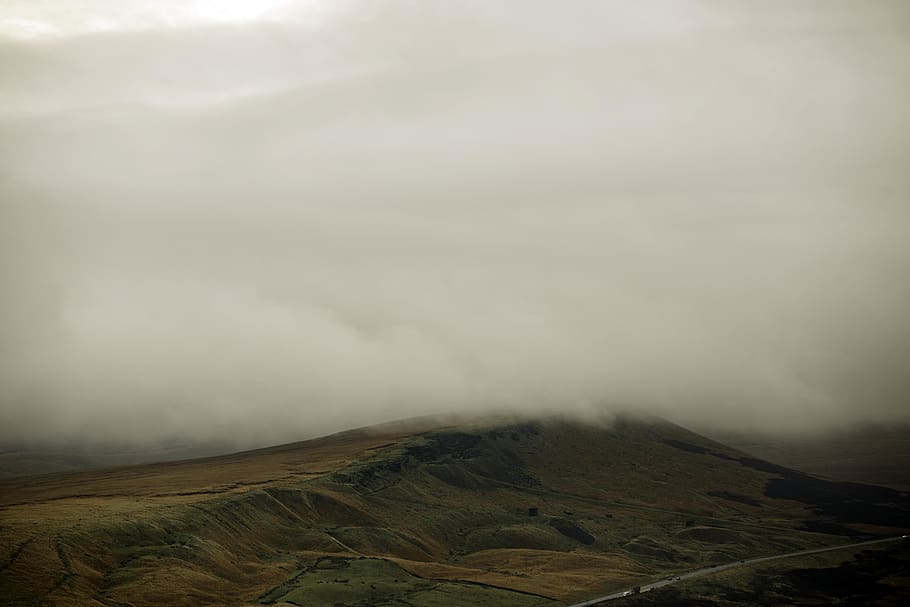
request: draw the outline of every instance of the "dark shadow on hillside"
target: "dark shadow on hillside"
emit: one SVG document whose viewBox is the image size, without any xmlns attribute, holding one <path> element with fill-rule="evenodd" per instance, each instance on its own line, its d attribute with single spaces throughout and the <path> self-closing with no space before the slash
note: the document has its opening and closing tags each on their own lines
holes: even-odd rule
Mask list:
<svg viewBox="0 0 910 607">
<path fill-rule="evenodd" d="M 899 528 L 910 528 L 910 495 L 891 488 L 852 482 L 824 480 L 808 474 L 753 457 L 734 457 L 702 446 L 665 438 L 664 443 L 686 452 L 727 459 L 734 459 L 744 466 L 762 472 L 780 475 L 767 481 L 763 494 L 770 498 L 798 501 L 812 508 L 817 515 L 831 519 L 830 521 L 813 521 L 811 530 L 819 532 L 853 536 L 861 534 L 842 525 L 847 524 L 860 524 Z M 758 506 L 754 500 L 746 502 L 733 493 L 724 491 L 711 493 L 716 497 Z"/>
</svg>

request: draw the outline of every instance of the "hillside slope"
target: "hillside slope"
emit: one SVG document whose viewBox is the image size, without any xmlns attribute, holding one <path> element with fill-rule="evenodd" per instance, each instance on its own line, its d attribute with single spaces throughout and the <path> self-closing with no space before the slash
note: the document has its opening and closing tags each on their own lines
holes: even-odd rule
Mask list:
<svg viewBox="0 0 910 607">
<path fill-rule="evenodd" d="M 904 491 L 910 490 L 910 425 L 899 425 L 862 427 L 848 431 L 806 436 L 772 436 L 760 434 L 728 433 L 718 433 L 717 440 L 759 457 L 830 479 L 868 483 L 888 486 Z"/>
<path fill-rule="evenodd" d="M 846 536 L 891 534 L 910 526 L 908 494 L 868 485 L 828 482 L 758 460 L 663 421 L 622 419 L 606 427 L 556 420 L 501 420 L 449 423 L 423 421 L 347 432 L 306 442 L 213 458 L 97 471 L 37 476 L 0 482 L 0 594 L 7 605 L 251 605 L 255 604 L 344 605 L 553 605 L 705 564 L 842 542 Z"/>
</svg>

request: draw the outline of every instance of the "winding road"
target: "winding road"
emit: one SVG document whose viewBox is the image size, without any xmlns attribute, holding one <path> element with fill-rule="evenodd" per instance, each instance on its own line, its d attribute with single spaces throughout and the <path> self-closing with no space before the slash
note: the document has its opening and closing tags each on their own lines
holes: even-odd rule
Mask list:
<svg viewBox="0 0 910 607">
<path fill-rule="evenodd" d="M 640 592 L 645 592 L 681 581 L 714 573 L 734 568 L 793 557 L 810 555 L 839 550 L 854 548 L 904 540 L 908 539 L 907 535 L 899 536 L 823 548 L 806 550 L 764 557 L 742 560 L 720 565 L 710 566 L 687 572 L 673 575 L 656 582 L 640 585 Z M 573 604 L 567 607 L 588 607 L 596 605 L 612 600 L 629 596 L 633 593 L 633 588 L 628 588 L 614 593 Z"/>
</svg>

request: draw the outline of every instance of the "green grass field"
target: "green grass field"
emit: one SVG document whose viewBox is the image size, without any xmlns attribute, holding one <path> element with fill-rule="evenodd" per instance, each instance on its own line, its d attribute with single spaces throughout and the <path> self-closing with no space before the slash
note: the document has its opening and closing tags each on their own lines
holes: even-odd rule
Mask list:
<svg viewBox="0 0 910 607">
<path fill-rule="evenodd" d="M 390 561 L 372 558 L 353 558 L 324 557 L 299 572 L 286 582 L 259 599 L 262 604 L 282 602 L 317 607 L 330 607 L 340 604 L 355 606 L 381 606 L 388 605 L 420 607 L 488 605 L 507 607 L 533 607 L 552 604 L 549 600 L 526 594 L 475 584 L 429 580 L 412 575 Z"/>
</svg>

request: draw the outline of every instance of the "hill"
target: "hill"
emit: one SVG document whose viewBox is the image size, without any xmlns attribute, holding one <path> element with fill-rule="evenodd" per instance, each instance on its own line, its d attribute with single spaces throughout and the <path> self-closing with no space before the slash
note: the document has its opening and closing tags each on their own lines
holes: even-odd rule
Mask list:
<svg viewBox="0 0 910 607">
<path fill-rule="evenodd" d="M 910 491 L 910 426 L 903 424 L 886 426 L 869 426 L 815 435 L 771 436 L 766 434 L 720 433 L 711 437 L 761 458 L 834 480 L 861 482 L 888 486 L 904 491 Z"/>
<path fill-rule="evenodd" d="M 910 497 L 897 490 L 858 484 L 830 482 L 760 460 L 660 420 L 618 419 L 612 425 L 593 426 L 565 420 L 495 420 L 469 422 L 428 420 L 356 430 L 309 441 L 219 457 L 103 470 L 42 475 L 0 481 L 0 593 L 7 605 L 253 605 L 257 604 L 340 605 L 503 605 L 528 606 L 557 605 L 706 564 L 845 542 L 845 538 L 893 534 L 910 527 Z"/>
<path fill-rule="evenodd" d="M 26 448 L 15 446 L 0 446 L 0 479 L 49 473 L 111 467 L 189 459 L 232 452 L 238 450 L 221 444 L 194 444 L 133 449 L 113 447 L 101 451 L 77 447 L 51 449 L 43 448 Z"/>
</svg>

